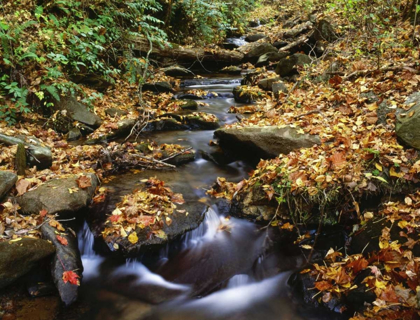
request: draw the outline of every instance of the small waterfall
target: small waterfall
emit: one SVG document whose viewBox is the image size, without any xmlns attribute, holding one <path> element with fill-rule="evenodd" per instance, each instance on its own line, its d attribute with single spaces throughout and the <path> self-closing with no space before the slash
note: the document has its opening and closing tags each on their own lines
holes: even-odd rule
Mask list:
<svg viewBox="0 0 420 320">
<path fill-rule="evenodd" d="M 82 229 L 79 233 L 78 238 L 78 244 L 80 252 L 82 256 L 91 257 L 96 255 L 96 254 L 93 249 L 94 240 L 94 236 L 89 227 L 86 221 L 85 221 Z"/>
<path fill-rule="evenodd" d="M 249 275 L 243 274 L 239 274 L 234 276 L 230 279 L 226 288 L 229 289 L 238 287 L 246 285 L 252 283 L 252 280 Z"/>
<path fill-rule="evenodd" d="M 202 241 L 207 240 L 213 239 L 220 225 L 222 217 L 220 217 L 214 209 L 210 207 L 207 211 L 204 220 L 199 227 L 189 232 L 184 235 L 183 244 L 183 250 L 196 245 Z"/>
</svg>

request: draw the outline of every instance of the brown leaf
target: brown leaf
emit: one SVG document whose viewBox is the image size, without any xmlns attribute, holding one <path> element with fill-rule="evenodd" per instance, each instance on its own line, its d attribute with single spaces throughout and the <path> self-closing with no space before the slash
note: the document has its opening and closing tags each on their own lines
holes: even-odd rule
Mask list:
<svg viewBox="0 0 420 320">
<path fill-rule="evenodd" d="M 88 188 L 88 187 L 92 186 L 91 179 L 90 177 L 86 176 L 81 176 L 75 181 L 77 181 L 79 188 L 84 189 Z"/>
<path fill-rule="evenodd" d="M 19 196 L 24 194 L 32 183 L 25 179 L 21 179 L 16 183 L 16 187 Z"/>
</svg>

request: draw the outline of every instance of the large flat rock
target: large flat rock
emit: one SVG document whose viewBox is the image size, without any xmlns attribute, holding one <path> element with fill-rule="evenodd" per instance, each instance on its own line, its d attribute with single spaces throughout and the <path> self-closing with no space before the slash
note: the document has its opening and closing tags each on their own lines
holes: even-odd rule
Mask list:
<svg viewBox="0 0 420 320">
<path fill-rule="evenodd" d="M 50 180 L 36 189 L 28 192 L 17 198 L 17 200 L 24 214 L 38 214 L 42 209 L 46 209 L 49 214 L 58 214 L 60 218 L 69 218 L 74 217 L 76 212 L 87 206 L 90 202 L 97 186 L 99 182 L 95 174 L 88 174 L 87 177 L 90 178 L 91 186 L 83 189 L 79 188 L 77 181 L 78 176 L 72 176 L 68 178 Z"/>
<path fill-rule="evenodd" d="M 18 177 L 15 173 L 7 171 L 0 171 L 0 200 L 7 194 L 16 182 Z"/>
<path fill-rule="evenodd" d="M 316 144 L 320 144 L 320 140 L 318 136 L 298 133 L 298 128 L 293 128 L 289 126 L 280 128 L 273 126 L 267 126 L 263 127 L 225 128 L 216 130 L 214 135 L 219 141 L 220 146 L 226 154 L 235 158 L 240 158 L 256 162 L 262 159 L 267 159 L 276 157 L 280 154 L 287 154 L 292 151 L 301 148 L 311 147 Z"/>
</svg>

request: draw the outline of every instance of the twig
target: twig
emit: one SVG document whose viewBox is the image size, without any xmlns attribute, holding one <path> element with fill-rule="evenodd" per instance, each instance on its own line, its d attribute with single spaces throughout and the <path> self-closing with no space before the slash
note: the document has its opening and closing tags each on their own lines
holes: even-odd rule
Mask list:
<svg viewBox="0 0 420 320">
<path fill-rule="evenodd" d="M 132 155 L 136 157 L 137 157 L 153 162 L 172 168 L 176 168 L 176 166 L 169 164 L 159 160 L 156 160 L 156 159 L 145 156 L 139 155 Z"/>
</svg>

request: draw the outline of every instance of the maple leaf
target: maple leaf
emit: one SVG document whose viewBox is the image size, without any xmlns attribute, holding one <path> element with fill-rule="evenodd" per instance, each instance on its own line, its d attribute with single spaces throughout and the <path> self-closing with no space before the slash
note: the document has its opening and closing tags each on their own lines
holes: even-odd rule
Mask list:
<svg viewBox="0 0 420 320">
<path fill-rule="evenodd" d="M 92 186 L 91 179 L 90 177 L 85 176 L 81 176 L 75 181 L 77 181 L 79 188 L 84 189 L 88 188 L 88 187 Z"/>
<path fill-rule="evenodd" d="M 120 215 L 114 215 L 114 214 L 110 216 L 109 220 L 113 223 L 115 223 L 119 221 L 120 217 Z"/>
<path fill-rule="evenodd" d="M 339 169 L 345 166 L 346 162 L 347 162 L 345 157 L 343 153 L 341 152 L 335 152 L 332 156 L 327 159 L 331 162 L 331 163 L 333 167 Z"/>
<path fill-rule="evenodd" d="M 41 217 L 45 217 L 47 215 L 48 211 L 46 209 L 42 209 L 39 213 Z"/>
<path fill-rule="evenodd" d="M 66 238 L 59 235 L 56 235 L 56 238 L 62 245 L 67 246 L 68 244 L 68 240 Z"/>
<path fill-rule="evenodd" d="M 62 278 L 64 282 L 65 283 L 69 282 L 71 284 L 75 285 L 80 286 L 79 275 L 78 275 L 73 271 L 64 271 L 63 274 Z"/>
</svg>

